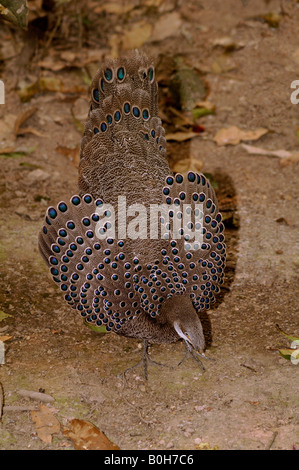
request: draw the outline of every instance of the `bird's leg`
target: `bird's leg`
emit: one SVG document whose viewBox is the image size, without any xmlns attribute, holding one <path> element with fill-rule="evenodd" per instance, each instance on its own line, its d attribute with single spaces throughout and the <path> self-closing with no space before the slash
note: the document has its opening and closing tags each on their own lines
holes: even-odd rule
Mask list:
<svg viewBox="0 0 299 470">
<path fill-rule="evenodd" d="M 143 340 L 143 344 L 142 357 L 136 364 L 126 369 L 122 374 L 125 376 L 126 373 L 130 370 L 134 369 L 139 366 L 143 365 L 145 379 L 148 380 L 148 364 L 151 363 L 158 366 L 171 368 L 170 366 L 163 364 L 153 360 L 150 356 L 148 352 L 149 347 L 149 343 L 147 340 Z"/>
<path fill-rule="evenodd" d="M 205 371 L 205 367 L 203 366 L 202 361 L 198 358 L 200 357 L 204 359 L 213 360 L 215 359 L 213 359 L 208 357 L 203 354 L 196 351 L 192 347 L 189 343 L 190 342 L 183 340 L 185 341 L 186 351 L 184 358 L 179 362 L 178 366 L 179 366 L 186 360 L 189 355 L 191 355 L 193 359 L 197 362 L 203 371 Z"/>
</svg>

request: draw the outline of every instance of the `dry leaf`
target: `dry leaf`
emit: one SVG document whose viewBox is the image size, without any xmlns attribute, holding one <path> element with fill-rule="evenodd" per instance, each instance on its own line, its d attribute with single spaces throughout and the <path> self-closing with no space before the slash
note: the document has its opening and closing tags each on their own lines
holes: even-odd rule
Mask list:
<svg viewBox="0 0 299 470">
<path fill-rule="evenodd" d="M 150 41 L 161 41 L 171 36 L 179 34 L 181 30 L 182 24 L 182 20 L 180 14 L 177 12 L 173 12 L 162 15 L 159 19 L 155 24 L 152 36 Z"/>
<path fill-rule="evenodd" d="M 216 107 L 213 103 L 207 100 L 203 101 L 197 101 L 195 104 L 195 108 L 205 108 L 212 111 L 215 111 Z"/>
<path fill-rule="evenodd" d="M 39 61 L 38 64 L 42 68 L 54 71 L 54 72 L 59 71 L 65 68 L 68 64 L 64 63 L 66 62 L 61 61 L 56 57 L 49 56 Z"/>
<path fill-rule="evenodd" d="M 78 85 L 76 85 L 73 81 L 68 83 L 67 81 L 56 77 L 41 77 L 39 81 L 39 84 L 41 91 L 64 92 L 62 93 L 85 93 L 86 91 L 86 86 Z"/>
<path fill-rule="evenodd" d="M 185 174 L 189 172 L 190 171 L 196 172 L 200 172 L 203 166 L 203 162 L 200 160 L 192 157 L 190 158 L 177 161 L 173 166 L 172 164 L 172 170 L 176 173 Z"/>
<path fill-rule="evenodd" d="M 174 141 L 181 142 L 192 139 L 192 138 L 200 136 L 198 135 L 200 134 L 191 131 L 189 132 L 182 132 L 170 133 L 166 135 L 166 140 L 169 141 Z"/>
<path fill-rule="evenodd" d="M 135 5 L 134 3 L 125 2 L 119 1 L 121 2 L 107 2 L 106 1 L 104 5 L 97 6 L 94 10 L 95 13 L 101 13 L 104 11 L 107 13 L 122 15 L 127 13 L 133 9 Z"/>
<path fill-rule="evenodd" d="M 70 160 L 71 160 L 73 164 L 77 167 L 79 166 L 80 156 L 80 147 L 78 146 L 74 148 L 70 148 L 61 146 L 57 146 L 59 147 L 56 147 L 56 151 L 65 156 Z"/>
<path fill-rule="evenodd" d="M 280 224 L 291 225 L 289 221 L 285 218 L 284 217 L 280 217 L 275 220 L 275 221 Z"/>
<path fill-rule="evenodd" d="M 192 119 L 187 115 L 182 112 L 171 106 L 167 106 L 167 111 L 172 113 L 172 114 L 178 118 L 178 119 L 175 118 L 168 122 L 175 122 L 176 125 L 183 126 L 193 126 L 194 123 Z M 159 115 L 161 119 L 167 121 L 167 116 L 163 113 L 162 109 L 159 113 Z"/>
<path fill-rule="evenodd" d="M 14 337 L 7 335 L 3 335 L 5 336 L 0 336 L 0 341 L 3 342 L 4 342 L 13 338 Z"/>
<path fill-rule="evenodd" d="M 242 146 L 249 154 L 254 155 L 262 155 L 275 157 L 280 158 L 280 163 L 283 167 L 289 164 L 294 163 L 299 161 L 299 152 L 290 152 L 286 150 L 282 149 L 278 150 L 269 150 L 252 146 L 246 144 L 242 144 Z"/>
<path fill-rule="evenodd" d="M 45 137 L 45 134 L 30 126 L 25 128 L 20 127 L 24 124 L 24 122 L 28 119 L 37 111 L 37 107 L 32 107 L 21 111 L 18 115 L 15 122 L 14 128 L 14 132 L 15 136 L 22 135 L 29 133 L 33 134 L 39 137 Z"/>
<path fill-rule="evenodd" d="M 0 322 L 4 320 L 6 318 L 11 317 L 11 315 L 4 312 L 5 311 L 0 310 Z"/>
<path fill-rule="evenodd" d="M 26 0 L 8 0 L 0 2 L 0 16 L 6 20 L 26 30 L 28 23 L 28 8 Z"/>
<path fill-rule="evenodd" d="M 235 50 L 238 50 L 244 47 L 245 47 L 245 43 L 241 42 L 237 42 L 233 40 L 233 38 L 226 36 L 227 37 L 216 38 L 213 42 L 213 46 L 215 47 L 220 46 L 218 47 L 222 47 L 228 52 Z"/>
<path fill-rule="evenodd" d="M 228 145 L 236 145 L 242 141 L 247 141 L 256 140 L 267 133 L 268 129 L 263 128 L 259 128 L 254 130 L 250 130 L 248 131 L 240 129 L 235 126 L 230 126 L 232 127 L 224 128 L 220 129 L 215 135 L 213 139 L 219 146 Z"/>
<path fill-rule="evenodd" d="M 152 32 L 152 25 L 143 21 L 135 24 L 132 28 L 122 35 L 121 39 L 122 45 L 124 49 L 133 49 L 141 47 L 150 37 Z"/>
<path fill-rule="evenodd" d="M 291 156 L 291 153 L 285 150 L 276 150 L 278 151 L 269 150 L 252 146 L 246 144 L 242 144 L 242 146 L 249 154 L 260 155 L 272 156 L 280 158 L 287 158 Z"/>
<path fill-rule="evenodd" d="M 30 398 L 30 399 L 39 401 L 45 403 L 51 403 L 55 401 L 53 397 L 52 396 L 41 392 L 37 392 L 33 390 L 27 390 L 21 389 L 16 392 L 23 397 Z"/>
<path fill-rule="evenodd" d="M 201 450 L 217 450 L 219 449 L 218 446 L 211 446 L 209 443 L 205 442 L 201 442 L 200 444 L 196 445 L 196 449 Z"/>
<path fill-rule="evenodd" d="M 110 441 L 105 435 L 105 434 L 92 424 L 83 420 L 77 419 L 73 419 L 70 424 L 70 429 L 64 429 L 63 434 L 69 438 L 73 441 L 75 449 L 78 450 L 119 450 L 119 447 Z"/>
<path fill-rule="evenodd" d="M 3 154 L 9 154 L 16 151 L 16 147 L 5 147 L 1 148 L 0 146 L 0 155 Z"/>
<path fill-rule="evenodd" d="M 66 68 L 72 67 L 81 68 L 85 65 L 94 62 L 100 62 L 102 55 L 102 50 L 93 50 L 83 49 L 79 52 L 63 51 L 58 55 L 50 55 L 39 61 L 38 64 L 40 67 L 56 72 Z"/>
<path fill-rule="evenodd" d="M 60 423 L 49 408 L 45 405 L 41 405 L 39 411 L 31 411 L 31 417 L 35 425 L 38 437 L 46 444 L 51 444 L 52 440 L 52 435 L 60 432 Z"/>
<path fill-rule="evenodd" d="M 51 92 L 74 93 L 86 93 L 86 87 L 81 85 L 77 85 L 72 82 L 67 83 L 66 81 L 57 77 L 46 77 L 41 77 L 38 81 L 30 85 L 26 86 L 18 91 L 19 96 L 22 102 L 26 102 L 30 100 L 35 94 L 42 92 Z"/>
<path fill-rule="evenodd" d="M 29 133 L 30 133 L 39 137 L 46 137 L 46 134 L 45 134 L 30 126 L 28 127 L 19 129 L 17 136 L 18 135 L 23 135 Z"/>
<path fill-rule="evenodd" d="M 72 51 L 62 51 L 60 55 L 61 59 L 62 59 L 67 62 L 71 63 L 75 61 L 77 57 L 76 53 Z"/>
<path fill-rule="evenodd" d="M 32 107 L 21 111 L 17 116 L 15 123 L 14 130 L 15 135 L 18 135 L 18 132 L 22 124 L 37 111 L 37 107 Z"/>
<path fill-rule="evenodd" d="M 218 56 L 212 64 L 211 67 L 212 72 L 216 74 L 227 73 L 235 69 L 236 66 L 235 63 L 230 56 L 225 53 L 221 54 L 223 55 Z"/>
</svg>

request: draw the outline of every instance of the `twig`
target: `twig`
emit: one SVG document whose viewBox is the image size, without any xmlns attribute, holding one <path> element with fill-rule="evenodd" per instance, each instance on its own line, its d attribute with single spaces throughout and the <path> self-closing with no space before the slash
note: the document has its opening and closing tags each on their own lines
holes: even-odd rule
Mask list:
<svg viewBox="0 0 299 470">
<path fill-rule="evenodd" d="M 25 390 L 18 390 L 17 393 L 22 396 L 25 397 L 31 398 L 31 399 L 39 401 L 46 403 L 50 403 L 55 401 L 53 397 L 44 393 L 37 392 L 33 391 Z"/>
<path fill-rule="evenodd" d="M 257 372 L 255 368 L 254 370 L 254 368 L 243 363 L 241 363 L 240 366 L 244 367 L 252 371 L 253 372 Z"/>
<path fill-rule="evenodd" d="M 12 411 L 12 412 L 16 411 L 20 412 L 27 411 L 34 411 L 38 409 L 36 406 L 32 406 L 28 405 L 27 406 L 15 405 L 4 405 L 3 408 L 3 413 L 9 412 Z"/>
<path fill-rule="evenodd" d="M 4 392 L 3 387 L 0 381 L 0 422 L 2 417 L 3 411 L 4 396 Z"/>
<path fill-rule="evenodd" d="M 277 436 L 278 432 L 276 430 L 273 434 L 273 435 L 267 447 L 266 446 L 266 450 L 270 450 Z"/>
<path fill-rule="evenodd" d="M 49 36 L 45 46 L 45 49 L 49 48 L 60 24 L 63 18 L 63 12 L 60 12 L 58 16 L 57 20 L 53 29 L 52 30 L 51 34 Z"/>
<path fill-rule="evenodd" d="M 83 33 L 82 17 L 81 10 L 79 6 L 78 0 L 76 0 L 76 11 L 78 23 L 78 30 L 79 28 L 78 37 L 78 47 L 80 51 L 82 48 L 82 31 Z"/>
<path fill-rule="evenodd" d="M 138 413 L 139 417 L 140 420 L 145 424 L 149 426 L 151 426 L 153 423 L 151 421 L 147 421 L 147 420 L 143 418 L 142 413 L 142 409 L 141 407 L 130 402 L 125 395 L 124 391 L 125 387 L 125 383 L 127 382 L 125 374 L 122 374 L 122 389 L 121 391 L 124 401 L 130 406 Z"/>
</svg>

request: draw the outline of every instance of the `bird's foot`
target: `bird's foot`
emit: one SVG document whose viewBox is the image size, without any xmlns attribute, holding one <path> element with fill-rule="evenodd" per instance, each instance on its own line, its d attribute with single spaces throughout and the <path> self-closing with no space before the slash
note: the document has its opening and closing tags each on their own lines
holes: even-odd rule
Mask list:
<svg viewBox="0 0 299 470">
<path fill-rule="evenodd" d="M 153 360 L 150 356 L 148 352 L 149 346 L 149 344 L 147 340 L 143 340 L 143 345 L 142 358 L 136 364 L 128 368 L 123 372 L 119 375 L 123 375 L 125 378 L 125 374 L 131 370 L 132 370 L 140 366 L 143 366 L 145 379 L 148 380 L 148 365 L 151 364 L 162 367 L 167 367 L 171 369 L 172 369 L 172 367 L 158 362 Z"/>
<path fill-rule="evenodd" d="M 206 370 L 200 359 L 200 358 L 214 361 L 215 359 L 206 356 L 206 355 L 195 350 L 191 346 L 186 340 L 185 342 L 186 348 L 186 352 L 184 358 L 179 362 L 178 366 L 180 366 L 190 355 L 201 368 L 204 372 Z"/>
</svg>

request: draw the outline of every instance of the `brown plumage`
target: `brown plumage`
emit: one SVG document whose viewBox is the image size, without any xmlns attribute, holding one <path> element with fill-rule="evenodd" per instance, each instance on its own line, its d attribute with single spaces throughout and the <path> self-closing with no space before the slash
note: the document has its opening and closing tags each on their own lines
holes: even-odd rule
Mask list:
<svg viewBox="0 0 299 470">
<path fill-rule="evenodd" d="M 225 259 L 224 228 L 213 188 L 204 175 L 191 172 L 185 177 L 179 174 L 172 176 L 167 162 L 165 133 L 158 115 L 158 94 L 153 63 L 143 53 L 135 52 L 124 58 L 108 61 L 101 66 L 92 83 L 90 109 L 81 145 L 81 157 L 79 169 L 79 195 L 48 209 L 45 222 L 39 237 L 40 250 L 48 265 L 55 282 L 59 285 L 69 305 L 83 316 L 87 323 L 106 326 L 107 330 L 124 336 L 140 338 L 155 343 L 173 342 L 182 338 L 198 352 L 204 351 L 204 338 L 198 312 L 209 308 L 222 282 Z M 158 239 L 150 239 L 150 223 L 146 227 L 142 238 L 118 237 L 120 225 L 117 217 L 124 215 L 117 208 L 118 196 L 125 196 L 127 208 L 133 204 L 143 204 L 149 214 L 151 204 L 164 204 L 168 207 L 169 221 L 163 220 Z M 185 213 L 183 204 L 188 204 L 194 213 L 191 224 L 181 237 L 175 236 L 175 224 Z M 110 236 L 109 224 L 102 222 L 104 204 L 112 204 L 116 218 L 116 236 Z M 192 229 L 203 233 L 201 243 L 191 243 L 187 236 L 192 235 Z M 134 235 L 142 232 L 141 227 L 136 224 Z M 196 213 L 196 207 L 201 207 L 201 211 Z"/>
</svg>

